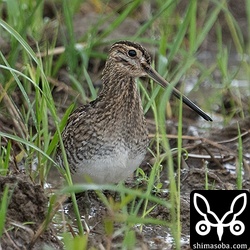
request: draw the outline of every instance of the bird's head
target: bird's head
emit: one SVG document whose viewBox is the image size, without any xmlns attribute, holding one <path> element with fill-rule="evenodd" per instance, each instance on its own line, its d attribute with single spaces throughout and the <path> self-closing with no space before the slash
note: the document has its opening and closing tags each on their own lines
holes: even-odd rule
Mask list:
<svg viewBox="0 0 250 250">
<path fill-rule="evenodd" d="M 121 79 L 129 77 L 132 78 L 140 77 L 144 76 L 148 76 L 164 88 L 165 88 L 170 84 L 151 67 L 151 58 L 148 52 L 139 44 L 133 42 L 127 41 L 120 41 L 113 44 L 110 49 L 109 54 L 103 74 L 107 79 Z M 210 117 L 189 99 L 178 91 L 177 89 L 170 85 L 172 92 L 177 98 L 182 99 L 182 101 L 204 118 L 205 120 L 212 121 Z"/>
<path fill-rule="evenodd" d="M 115 66 L 115 69 L 117 72 L 126 74 L 128 76 L 135 77 L 139 77 L 146 76 L 148 72 L 145 72 L 145 68 L 151 67 L 150 66 L 151 62 L 151 58 L 148 52 L 140 45 L 139 44 L 127 41 L 121 41 L 114 44 L 113 44 L 111 48 L 110 48 L 108 60 L 110 62 L 112 61 Z"/>
</svg>

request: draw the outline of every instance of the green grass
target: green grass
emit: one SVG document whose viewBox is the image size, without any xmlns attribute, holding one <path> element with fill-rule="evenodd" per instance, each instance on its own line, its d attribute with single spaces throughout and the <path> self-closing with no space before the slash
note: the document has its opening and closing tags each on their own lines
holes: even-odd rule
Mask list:
<svg viewBox="0 0 250 250">
<path fill-rule="evenodd" d="M 242 140 L 240 127 L 238 123 L 238 137 L 239 135 L 238 142 L 238 156 L 236 170 L 237 179 L 236 181 L 237 187 L 240 191 L 242 188 L 243 178 L 242 174 L 243 168 L 244 170 L 243 163 L 244 165 L 243 152 L 243 144 Z"/>
<path fill-rule="evenodd" d="M 7 14 L 7 20 L 0 19 L 0 31 L 4 38 L 9 40 L 11 49 L 6 56 L 0 50 L 0 78 L 3 90 L 0 94 L 0 110 L 4 115 L 8 114 L 11 107 L 19 116 L 11 118 L 22 126 L 14 126 L 13 132 L 0 131 L 1 142 L 0 157 L 0 175 L 7 175 L 11 158 L 16 156 L 13 146 L 13 141 L 23 154 L 20 160 L 24 159 L 27 174 L 35 181 L 42 185 L 46 182 L 48 174 L 51 168 L 56 166 L 53 157 L 57 144 L 62 148 L 65 162 L 67 162 L 60 134 L 74 105 L 69 106 L 62 117 L 61 100 L 55 99 L 54 92 L 55 88 L 49 78 L 57 79 L 59 70 L 65 67 L 70 81 L 70 88 L 78 92 L 79 96 L 68 96 L 70 102 L 85 103 L 96 98 L 98 90 L 96 90 L 90 76 L 90 63 L 93 58 L 102 61 L 106 58 L 106 53 L 98 52 L 98 48 L 102 45 L 111 45 L 115 41 L 109 35 L 116 31 L 120 24 L 128 18 L 136 18 L 139 9 L 146 1 L 138 0 L 130 2 L 123 0 L 118 7 L 101 12 L 98 16 L 97 25 L 91 26 L 85 35 L 78 41 L 75 36 L 73 26 L 73 18 L 83 1 L 70 1 L 65 0 L 60 3 L 61 11 L 57 13 L 57 18 L 61 17 L 65 26 L 65 30 L 62 41 L 66 51 L 57 56 L 49 55 L 39 58 L 39 52 L 55 49 L 57 36 L 51 42 L 40 40 L 42 36 L 41 32 L 47 23 L 43 18 L 43 9 L 44 1 L 23 0 L 2 2 L 0 6 L 4 6 Z M 247 79 L 250 75 L 250 65 L 243 55 L 249 52 L 250 48 L 249 44 L 245 43 L 239 25 L 230 11 L 226 1 L 201 1 L 191 0 L 181 12 L 173 0 L 157 0 L 152 14 L 146 20 L 132 37 L 124 34 L 124 39 L 141 42 L 154 47 L 157 51 L 154 56 L 154 64 L 158 72 L 175 86 L 193 71 L 199 71 L 198 78 L 191 92 L 195 92 L 205 80 L 209 80 L 211 87 L 220 90 L 215 92 L 201 104 L 202 108 L 209 110 L 213 110 L 213 103 L 221 99 L 224 91 L 234 92 L 231 82 L 243 71 Z M 159 225 L 170 228 L 177 249 L 180 249 L 181 226 L 180 217 L 180 175 L 182 148 L 182 105 L 178 104 L 180 108 L 176 110 L 167 109 L 171 92 L 171 88 L 164 90 L 151 81 L 147 86 L 140 80 L 139 85 L 145 113 L 152 114 L 155 124 L 155 135 L 150 150 L 155 160 L 151 168 L 151 172 L 148 177 L 141 169 L 136 172 L 147 184 L 147 188 L 143 191 L 138 188 L 128 189 L 123 184 L 103 186 L 89 185 L 73 185 L 67 163 L 65 173 L 58 169 L 68 182 L 69 187 L 59 191 L 59 194 L 71 193 L 77 220 L 78 231 L 80 236 L 72 240 L 67 233 L 63 236 L 66 249 L 78 249 L 78 244 L 87 242 L 82 224 L 74 193 L 80 190 L 91 189 L 96 190 L 100 198 L 107 208 L 115 214 L 112 220 L 106 220 L 104 224 L 107 235 L 112 235 L 114 231 L 114 223 L 119 223 L 124 226 L 124 238 L 123 245 L 124 249 L 132 249 L 135 242 L 135 236 L 132 230 L 135 224 L 141 224 L 141 231 L 144 225 L 149 224 Z M 216 27 L 216 42 L 217 52 L 212 63 L 207 66 L 205 62 L 198 61 L 197 54 L 212 27 Z M 219 12 L 224 16 L 232 38 L 232 45 L 242 58 L 236 68 L 232 70 L 229 65 L 230 48 L 223 44 L 223 39 L 222 29 L 217 19 Z M 177 165 L 177 171 L 167 137 L 165 120 L 172 115 L 178 116 Z M 170 196 L 169 200 L 164 200 L 152 194 L 153 191 L 161 192 L 162 184 L 160 178 L 162 171 L 166 171 L 170 182 L 169 188 Z M 150 212 L 159 205 L 170 209 L 171 217 L 170 221 L 164 221 L 150 217 Z M 232 110 L 230 114 L 222 113 L 225 124 L 229 123 L 236 114 L 240 114 L 241 119 L 245 117 L 245 110 L 232 101 Z M 121 200 L 118 204 L 108 199 L 99 192 L 103 189 L 115 191 L 120 195 Z M 217 69 L 221 74 L 221 82 L 217 83 L 211 76 Z M 1 202 L 1 210 L 5 211 L 8 192 L 6 190 Z M 98 32 L 98 26 L 107 21 L 111 23 L 103 32 Z M 30 166 L 37 159 L 38 167 L 37 172 L 31 172 Z M 248 23 L 250 23 L 250 13 L 249 0 L 246 4 Z M 112 6 L 109 1 L 97 2 L 104 6 Z M 239 150 L 239 166 L 242 166 L 242 151 Z M 19 94 L 20 103 L 15 103 L 14 94 Z M 237 186 L 242 188 L 242 180 L 239 174 Z M 8 97 L 11 106 L 7 107 L 4 96 Z M 36 41 L 31 48 L 29 41 Z M 75 43 L 85 44 L 76 48 Z M 4 222 L 0 227 L 0 233 L 4 227 Z M 204 186 L 210 186 L 205 179 Z M 55 33 L 55 37 L 59 32 L 59 28 Z M 118 11 L 119 15 L 114 19 Z M 177 57 L 178 63 L 174 63 Z M 1 215 L 5 217 L 6 212 Z"/>
<path fill-rule="evenodd" d="M 8 186 L 6 186 L 4 190 L 3 194 L 1 198 L 0 209 L 0 236 L 1 238 L 4 231 L 4 228 L 6 219 L 7 209 L 8 208 L 9 190 Z"/>
</svg>

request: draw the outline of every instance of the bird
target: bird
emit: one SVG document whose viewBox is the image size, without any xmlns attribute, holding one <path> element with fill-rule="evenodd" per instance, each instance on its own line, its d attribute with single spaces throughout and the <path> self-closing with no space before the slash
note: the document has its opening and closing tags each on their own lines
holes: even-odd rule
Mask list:
<svg viewBox="0 0 250 250">
<path fill-rule="evenodd" d="M 86 183 L 90 181 L 97 184 L 108 184 L 117 183 L 127 179 L 141 164 L 146 154 L 149 142 L 147 126 L 143 111 L 142 103 L 136 82 L 136 78 L 148 76 L 164 88 L 170 84 L 152 68 L 150 55 L 144 47 L 137 43 L 129 41 L 118 41 L 111 46 L 102 74 L 102 88 L 97 98 L 86 105 L 82 105 L 72 112 L 62 133 L 62 138 L 73 182 L 74 183 Z M 172 94 L 183 101 L 187 105 L 201 116 L 208 121 L 212 121 L 211 117 L 209 116 L 177 89 L 172 87 Z M 59 165 L 65 168 L 61 150 L 59 147 L 56 158 Z"/>
</svg>

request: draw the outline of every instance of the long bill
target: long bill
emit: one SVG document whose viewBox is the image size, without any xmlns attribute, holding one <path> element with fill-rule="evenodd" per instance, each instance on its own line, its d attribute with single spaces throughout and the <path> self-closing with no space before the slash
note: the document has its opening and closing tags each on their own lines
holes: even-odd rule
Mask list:
<svg viewBox="0 0 250 250">
<path fill-rule="evenodd" d="M 208 115 L 201 109 L 189 99 L 179 91 L 175 88 L 173 86 L 172 91 L 173 95 L 180 99 L 182 98 L 182 101 L 188 106 L 196 112 L 207 121 L 212 121 L 212 118 Z M 149 67 L 144 68 L 144 69 L 148 75 L 149 76 L 156 82 L 162 86 L 164 88 L 165 88 L 169 85 L 170 85 L 167 81 L 152 68 L 150 67 Z"/>
</svg>

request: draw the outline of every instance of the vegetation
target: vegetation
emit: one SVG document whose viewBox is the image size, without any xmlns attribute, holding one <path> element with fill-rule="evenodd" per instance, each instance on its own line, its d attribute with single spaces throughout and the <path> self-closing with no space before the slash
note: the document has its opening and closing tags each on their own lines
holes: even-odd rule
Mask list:
<svg viewBox="0 0 250 250">
<path fill-rule="evenodd" d="M 144 190 L 138 186 L 131 188 L 123 184 L 102 186 L 94 185 L 73 185 L 68 165 L 65 172 L 56 164 L 53 157 L 58 143 L 63 150 L 61 134 L 69 115 L 75 106 L 86 103 L 96 98 L 99 90 L 97 77 L 100 78 L 100 71 L 107 54 L 103 47 L 107 48 L 120 37 L 117 31 L 126 20 L 132 20 L 136 23 L 141 22 L 132 35 L 126 30 L 121 38 L 145 44 L 152 51 L 156 49 L 153 54 L 155 66 L 158 72 L 175 86 L 181 82 L 181 87 L 184 91 L 186 79 L 195 79 L 195 83 L 188 94 L 193 94 L 208 81 L 210 91 L 199 92 L 198 102 L 203 109 L 215 113 L 216 107 L 220 107 L 219 116 L 213 115 L 215 122 L 227 125 L 235 118 L 242 119 L 249 114 L 250 103 L 243 104 L 240 88 L 233 85 L 234 79 L 250 79 L 250 65 L 248 56 L 250 48 L 250 29 L 243 30 L 229 8 L 228 1 L 200 1 L 194 0 L 177 3 L 173 0 L 157 0 L 151 5 L 152 10 L 148 13 L 142 9 L 150 6 L 150 1 L 137 0 L 133 1 L 122 0 L 118 4 L 114 1 L 84 1 L 72 0 L 55 1 L 50 4 L 42 0 L 0 1 L 1 12 L 0 27 L 1 38 L 5 43 L 0 44 L 0 130 L 0 174 L 4 176 L 13 173 L 16 166 L 22 166 L 33 181 L 44 186 L 52 168 L 58 168 L 58 172 L 67 180 L 68 186 L 55 192 L 56 197 L 70 193 L 73 201 L 79 236 L 72 239 L 66 229 L 62 232 L 65 249 L 79 249 L 87 244 L 88 238 L 85 234 L 75 196 L 75 192 L 91 189 L 95 191 L 112 216 L 103 221 L 106 235 L 114 235 L 116 222 L 122 225 L 124 237 L 122 244 L 124 249 L 132 249 L 136 243 L 135 232 L 131 229 L 137 224 L 142 229 L 144 225 L 159 225 L 170 229 L 176 248 L 180 249 L 181 228 L 180 211 L 181 207 L 180 202 L 181 189 L 180 176 L 182 160 L 184 152 L 182 140 L 182 105 L 178 102 L 178 108 L 170 109 L 169 102 L 171 93 L 170 89 L 163 90 L 153 82 L 139 81 L 139 86 L 145 112 L 148 118 L 154 121 L 155 129 L 149 150 L 154 160 L 149 175 L 139 168 L 137 172 L 138 179 L 146 183 Z M 166 130 L 166 120 L 178 116 L 177 148 L 170 147 Z M 80 35 L 76 33 L 76 19 L 81 10 L 85 13 L 90 9 L 95 14 L 95 22 L 91 21 Z M 4 231 L 4 222 L 11 193 L 7 187 L 4 191 L 0 205 L 1 216 L 0 237 Z M 170 209 L 170 220 L 163 220 L 150 216 L 151 211 L 158 205 Z M 169 197 L 163 198 L 159 194 L 163 191 L 162 174 L 169 176 Z M 118 202 L 101 194 L 103 189 L 117 192 L 120 198 Z M 200 60 L 199 55 L 207 49 L 213 52 L 211 62 Z M 250 28 L 250 1 L 245 1 L 247 24 Z M 243 151 L 241 146 L 238 152 L 238 165 L 242 170 L 243 158 Z M 237 187 L 242 188 L 242 171 L 238 170 Z M 51 198 L 47 218 L 51 218 L 54 202 Z M 230 66 L 230 56 L 237 54 L 238 61 Z M 230 111 L 223 100 L 225 96 L 229 96 Z M 221 25 L 222 19 L 228 32 L 225 34 Z M 240 128 L 238 130 L 239 144 L 242 145 Z M 220 80 L 216 80 L 213 76 L 219 74 Z M 209 41 L 210 34 L 214 34 L 214 39 Z M 46 16 L 46 10 L 53 13 Z M 209 186 L 206 179 L 203 186 Z"/>
</svg>

